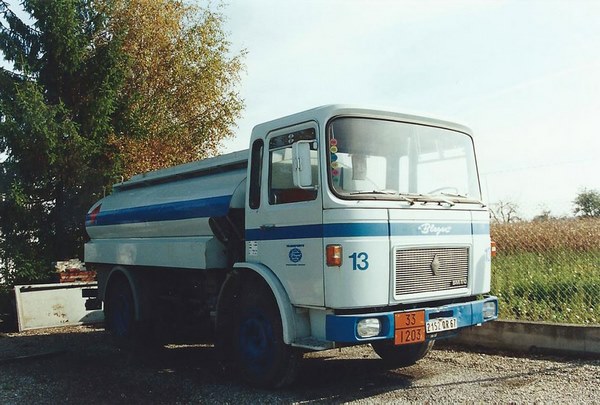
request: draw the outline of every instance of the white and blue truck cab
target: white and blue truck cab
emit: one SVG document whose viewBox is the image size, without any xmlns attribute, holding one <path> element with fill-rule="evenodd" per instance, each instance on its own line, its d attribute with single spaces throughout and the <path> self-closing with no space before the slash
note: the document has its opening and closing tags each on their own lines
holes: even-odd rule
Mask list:
<svg viewBox="0 0 600 405">
<path fill-rule="evenodd" d="M 186 327 L 211 335 L 223 365 L 251 384 L 266 387 L 281 387 L 293 381 L 302 352 L 358 344 L 371 344 L 376 353 L 392 366 L 411 365 L 426 355 L 436 339 L 451 336 L 459 330 L 498 318 L 497 298 L 489 295 L 491 254 L 488 208 L 482 203 L 472 132 L 464 126 L 432 118 L 331 104 L 264 123 L 254 127 L 248 150 L 140 175 L 113 186 L 113 192 L 90 208 L 85 221 L 90 240 L 85 247 L 85 262 L 98 272 L 99 300 L 103 301 L 107 327 L 118 340 L 130 345 L 141 344 L 153 335 Z"/>
</svg>

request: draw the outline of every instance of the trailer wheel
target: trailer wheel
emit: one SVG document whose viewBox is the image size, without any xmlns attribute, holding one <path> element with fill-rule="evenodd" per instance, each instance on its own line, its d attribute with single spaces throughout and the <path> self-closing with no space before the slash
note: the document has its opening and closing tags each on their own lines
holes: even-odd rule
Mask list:
<svg viewBox="0 0 600 405">
<path fill-rule="evenodd" d="M 119 347 L 125 347 L 130 345 L 134 334 L 134 324 L 135 320 L 134 313 L 134 301 L 132 292 L 128 282 L 125 278 L 119 277 L 111 282 L 107 291 L 107 297 L 105 303 L 105 315 L 106 327 L 110 332 Z"/>
<path fill-rule="evenodd" d="M 270 291 L 266 288 L 253 288 L 247 285 L 242 294 L 240 312 L 236 323 L 234 336 L 236 361 L 242 379 L 254 386 L 266 388 L 280 388 L 292 383 L 296 375 L 301 356 L 299 351 L 284 343 L 283 338 L 281 319 L 277 305 Z"/>
<path fill-rule="evenodd" d="M 381 341 L 372 342 L 371 345 L 378 356 L 389 365 L 395 367 L 406 367 L 414 364 L 428 354 L 432 348 L 434 344 L 433 340 L 426 342 L 396 346 L 392 340 L 383 340 Z"/>
</svg>

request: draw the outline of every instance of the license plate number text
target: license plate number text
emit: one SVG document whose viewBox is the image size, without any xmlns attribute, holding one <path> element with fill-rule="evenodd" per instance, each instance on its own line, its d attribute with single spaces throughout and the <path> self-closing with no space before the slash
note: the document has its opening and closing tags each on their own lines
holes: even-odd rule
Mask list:
<svg viewBox="0 0 600 405">
<path fill-rule="evenodd" d="M 444 331 L 457 329 L 457 318 L 438 318 L 428 321 L 426 324 L 426 333 L 435 333 Z"/>
</svg>

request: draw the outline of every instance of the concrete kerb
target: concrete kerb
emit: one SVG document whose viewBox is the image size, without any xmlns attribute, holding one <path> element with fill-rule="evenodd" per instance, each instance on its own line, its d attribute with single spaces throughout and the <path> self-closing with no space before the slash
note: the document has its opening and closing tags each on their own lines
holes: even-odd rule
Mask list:
<svg viewBox="0 0 600 405">
<path fill-rule="evenodd" d="M 562 354 L 591 357 L 600 357 L 600 326 L 585 326 L 565 324 L 554 324 L 538 322 L 522 322 L 498 320 L 478 327 L 471 328 L 463 331 L 456 337 L 447 341 L 450 344 L 456 344 L 474 348 L 478 347 L 488 349 L 506 350 L 518 352 Z"/>
</svg>

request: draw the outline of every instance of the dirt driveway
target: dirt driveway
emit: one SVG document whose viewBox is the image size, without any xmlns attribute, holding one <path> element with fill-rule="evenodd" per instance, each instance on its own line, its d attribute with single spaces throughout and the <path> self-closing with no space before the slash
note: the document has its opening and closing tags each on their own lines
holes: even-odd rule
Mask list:
<svg viewBox="0 0 600 405">
<path fill-rule="evenodd" d="M 217 374 L 214 350 L 209 346 L 170 346 L 142 357 L 126 354 L 113 347 L 102 328 L 71 327 L 0 335 L 0 404 L 49 403 L 104 403 L 108 404 L 167 403 L 329 403 L 350 402 L 371 403 L 394 402 L 536 402 L 600 403 L 600 360 L 582 360 L 542 357 L 527 358 L 502 355 L 472 353 L 449 349 L 435 350 L 417 365 L 403 369 L 386 370 L 368 346 L 306 354 L 299 381 L 291 388 L 272 392 L 250 388 Z"/>
</svg>

